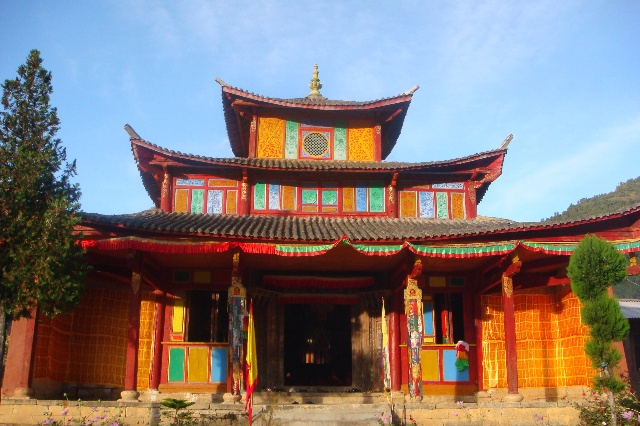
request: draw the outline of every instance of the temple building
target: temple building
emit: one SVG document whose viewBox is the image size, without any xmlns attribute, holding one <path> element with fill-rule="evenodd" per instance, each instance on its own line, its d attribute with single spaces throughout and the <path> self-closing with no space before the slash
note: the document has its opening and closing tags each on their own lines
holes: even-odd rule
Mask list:
<svg viewBox="0 0 640 426">
<path fill-rule="evenodd" d="M 478 206 L 493 181 L 500 177 L 511 136 L 496 149 L 446 161 L 401 162 L 385 161 L 401 138 L 401 130 L 417 86 L 399 95 L 371 101 L 337 101 L 323 97 L 316 65 L 307 97 L 291 99 L 265 97 L 231 86 L 219 79 L 225 123 L 234 158 L 212 158 L 173 151 L 145 140 L 125 125 L 142 183 L 156 208 L 138 213 L 118 215 L 83 213 L 79 230 L 92 270 L 80 305 L 75 311 L 52 319 L 39 315 L 13 323 L 2 393 L 9 397 L 59 398 L 64 393 L 79 396 L 93 392 L 107 397 L 135 400 L 153 392 L 219 393 L 234 396 L 243 393 L 247 306 L 253 301 L 258 354 L 259 389 L 352 392 L 383 391 L 385 378 L 389 389 L 418 400 L 427 395 L 470 395 L 495 390 L 511 401 L 560 395 L 568 389 L 589 387 L 596 372 L 582 349 L 589 332 L 580 320 L 580 303 L 572 292 L 566 270 L 570 254 L 583 236 L 593 233 L 612 242 L 634 265 L 640 246 L 640 205 L 606 215 L 565 223 L 522 223 L 478 215 Z M 382 328 L 388 346 L 382 351 Z"/>
</svg>

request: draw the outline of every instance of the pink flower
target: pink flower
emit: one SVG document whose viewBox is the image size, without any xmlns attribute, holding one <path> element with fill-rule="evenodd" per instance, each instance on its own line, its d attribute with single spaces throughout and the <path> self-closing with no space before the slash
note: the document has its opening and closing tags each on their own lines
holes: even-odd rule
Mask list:
<svg viewBox="0 0 640 426">
<path fill-rule="evenodd" d="M 61 415 L 65 416 L 66 415 L 69 413 L 69 409 L 64 409 L 61 413 Z"/>
</svg>

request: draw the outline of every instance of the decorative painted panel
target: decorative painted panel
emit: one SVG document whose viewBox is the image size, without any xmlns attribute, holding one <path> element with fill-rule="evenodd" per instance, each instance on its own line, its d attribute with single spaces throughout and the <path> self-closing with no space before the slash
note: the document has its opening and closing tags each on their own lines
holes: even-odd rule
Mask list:
<svg viewBox="0 0 640 426">
<path fill-rule="evenodd" d="M 285 151 L 285 158 L 292 159 L 298 159 L 298 123 L 294 121 L 286 121 L 286 128 Z"/>
<path fill-rule="evenodd" d="M 188 212 L 188 197 L 189 189 L 175 189 L 175 199 L 174 212 Z"/>
<path fill-rule="evenodd" d="M 469 368 L 466 368 L 463 372 L 457 370 L 456 363 L 456 349 L 443 349 L 442 352 L 443 362 L 442 360 L 443 368 L 443 381 L 465 382 L 469 382 Z"/>
<path fill-rule="evenodd" d="M 343 192 L 342 203 L 342 212 L 351 212 L 355 211 L 355 189 L 351 187 L 344 187 L 342 191 Z"/>
<path fill-rule="evenodd" d="M 222 214 L 223 210 L 223 190 L 208 190 L 207 205 L 207 214 Z"/>
<path fill-rule="evenodd" d="M 301 194 L 302 200 L 302 204 L 313 204 L 317 205 L 318 201 L 318 194 L 317 189 L 302 189 Z"/>
<path fill-rule="evenodd" d="M 286 121 L 278 118 L 260 117 L 259 119 L 257 149 L 257 157 L 262 158 L 283 158 L 284 151 L 285 131 Z"/>
<path fill-rule="evenodd" d="M 452 218 L 457 219 L 461 219 L 465 217 L 464 202 L 464 193 L 451 192 L 451 214 Z"/>
<path fill-rule="evenodd" d="M 384 188 L 380 182 L 371 183 L 371 187 L 369 189 L 369 212 L 384 212 Z"/>
<path fill-rule="evenodd" d="M 416 201 L 417 195 L 416 191 L 400 191 L 400 217 L 417 217 L 416 205 Z"/>
<path fill-rule="evenodd" d="M 227 364 L 228 350 L 225 348 L 211 348 L 211 372 L 210 381 L 215 383 L 216 382 L 226 382 L 227 378 Z"/>
<path fill-rule="evenodd" d="M 269 191 L 268 192 L 268 210 L 280 210 L 280 185 L 276 184 L 271 184 L 271 182 L 268 186 Z"/>
<path fill-rule="evenodd" d="M 282 210 L 287 210 L 292 211 L 296 209 L 296 188 L 293 186 L 284 186 L 284 184 L 281 188 L 282 194 Z"/>
<path fill-rule="evenodd" d="M 191 191 L 191 213 L 203 213 L 204 205 L 204 189 L 195 189 Z"/>
<path fill-rule="evenodd" d="M 258 210 L 262 210 L 266 209 L 266 183 L 256 183 L 254 186 L 254 209 Z"/>
<path fill-rule="evenodd" d="M 169 382 L 184 382 L 185 375 L 184 372 L 184 366 L 185 348 L 175 348 L 169 348 L 169 356 L 168 379 Z"/>
<path fill-rule="evenodd" d="M 421 361 L 422 377 L 423 381 L 440 381 L 439 350 L 425 350 L 427 349 L 421 351 Z"/>
<path fill-rule="evenodd" d="M 366 184 L 362 183 L 358 183 L 356 189 L 356 211 L 361 212 L 366 212 L 368 208 L 367 199 L 367 189 Z"/>
<path fill-rule="evenodd" d="M 348 151 L 348 159 L 351 161 L 374 161 L 374 142 L 372 124 L 369 120 L 353 120 L 349 122 L 349 127 L 347 131 Z"/>
<path fill-rule="evenodd" d="M 334 131 L 334 149 L 333 160 L 347 160 L 347 142 L 346 121 L 336 121 Z"/>
<path fill-rule="evenodd" d="M 237 193 L 236 189 L 231 191 L 227 191 L 226 209 L 226 213 L 229 214 L 236 214 L 237 212 Z"/>
<path fill-rule="evenodd" d="M 321 201 L 323 205 L 337 205 L 338 201 L 337 196 L 337 190 L 333 189 L 331 190 L 322 190 Z"/>
<path fill-rule="evenodd" d="M 219 179 L 215 178 L 213 179 L 208 179 L 208 186 L 211 187 L 237 187 L 238 182 L 236 180 L 226 179 Z"/>
<path fill-rule="evenodd" d="M 176 185 L 187 186 L 204 186 L 204 179 L 182 179 L 178 178 L 177 180 L 176 178 Z"/>
<path fill-rule="evenodd" d="M 209 352 L 208 347 L 189 347 L 187 365 L 188 363 L 188 379 L 189 383 L 206 383 L 208 378 Z"/>
<path fill-rule="evenodd" d="M 443 192 L 437 192 L 436 195 L 437 217 L 440 219 L 449 217 L 448 210 L 448 206 L 447 193 Z"/>
<path fill-rule="evenodd" d="M 433 185 L 432 183 L 432 188 L 439 189 L 464 189 L 464 184 L 462 183 L 434 183 Z"/>
<path fill-rule="evenodd" d="M 434 202 L 434 196 L 433 192 L 419 192 L 419 212 L 421 218 L 434 218 L 435 213 Z"/>
</svg>

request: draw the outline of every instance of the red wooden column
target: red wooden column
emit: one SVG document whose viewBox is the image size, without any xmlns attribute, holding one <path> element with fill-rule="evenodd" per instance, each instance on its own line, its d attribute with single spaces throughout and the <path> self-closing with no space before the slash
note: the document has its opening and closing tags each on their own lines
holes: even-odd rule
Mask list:
<svg viewBox="0 0 640 426">
<path fill-rule="evenodd" d="M 396 171 L 393 175 L 390 185 L 388 187 L 388 211 L 389 217 L 396 218 L 398 217 L 398 210 L 397 178 L 398 174 Z"/>
<path fill-rule="evenodd" d="M 35 308 L 31 313 L 31 317 L 14 321 L 11 327 L 10 340 L 10 344 L 8 350 L 2 387 L 2 392 L 8 396 L 15 398 L 22 398 L 27 399 L 31 397 L 33 393 L 31 386 L 35 351 L 35 343 L 37 327 L 37 311 Z"/>
<path fill-rule="evenodd" d="M 157 391 L 161 380 L 163 353 L 162 342 L 164 334 L 165 324 L 166 293 L 157 290 L 154 292 L 156 301 L 155 306 L 155 322 L 154 329 L 153 352 L 150 382 L 150 389 Z"/>
<path fill-rule="evenodd" d="M 505 342 L 507 383 L 508 393 L 503 399 L 508 402 L 517 402 L 522 401 L 523 395 L 519 394 L 518 385 L 517 357 L 516 342 L 515 317 L 515 310 L 513 292 L 513 276 L 519 272 L 522 265 L 517 256 L 512 259 L 512 263 L 502 275 L 502 296 L 504 320 Z"/>
<path fill-rule="evenodd" d="M 172 210 L 171 184 L 172 177 L 169 172 L 165 168 L 164 175 L 162 184 L 161 199 L 161 210 L 166 213 L 171 212 Z"/>
<path fill-rule="evenodd" d="M 127 336 L 127 341 L 126 364 L 124 389 L 121 393 L 121 401 L 138 401 L 139 394 L 137 391 L 137 373 L 138 359 L 139 337 L 141 292 L 140 290 L 142 278 L 140 273 L 132 271 L 132 284 L 129 303 L 129 314 Z"/>
<path fill-rule="evenodd" d="M 243 168 L 243 173 L 240 190 L 240 198 L 238 204 L 238 215 L 248 215 L 250 212 L 250 193 L 247 174 L 247 170 Z"/>
<path fill-rule="evenodd" d="M 373 129 L 374 130 L 373 134 L 374 138 L 374 161 L 380 161 L 382 160 L 381 155 L 381 149 L 382 151 L 381 142 L 381 126 L 380 124 L 376 124 Z"/>
</svg>

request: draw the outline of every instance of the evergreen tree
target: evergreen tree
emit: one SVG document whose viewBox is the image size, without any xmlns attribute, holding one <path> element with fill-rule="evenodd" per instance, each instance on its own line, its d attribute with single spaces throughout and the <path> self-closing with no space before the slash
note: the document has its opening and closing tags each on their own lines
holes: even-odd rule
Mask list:
<svg viewBox="0 0 640 426">
<path fill-rule="evenodd" d="M 600 374 L 594 378 L 594 387 L 607 393 L 611 410 L 612 424 L 616 425 L 615 395 L 625 389 L 625 384 L 617 377 L 616 367 L 622 355 L 611 343 L 625 339 L 629 332 L 629 322 L 622 314 L 618 301 L 608 295 L 608 288 L 622 282 L 626 276 L 626 257 L 615 249 L 613 244 L 589 234 L 578 245 L 571 257 L 568 267 L 568 276 L 571 280 L 571 288 L 582 303 L 581 313 L 582 321 L 590 328 L 589 337 L 585 344 L 585 352 L 591 360 L 594 367 L 600 370 Z"/>
<path fill-rule="evenodd" d="M 49 105 L 52 88 L 50 72 L 43 68 L 39 52 L 32 49 L 25 63 L 18 68 L 17 78 L 4 81 L 2 101 L 3 110 L 0 114 L 0 307 L 8 315 L 14 318 L 29 316 L 35 305 L 41 313 L 51 316 L 73 309 L 77 304 L 83 289 L 86 275 L 86 263 L 79 242 L 82 236 L 74 233 L 74 225 L 78 223 L 80 191 L 78 185 L 71 182 L 71 178 L 76 175 L 75 162 L 66 163 L 66 150 L 56 136 L 59 124 L 56 109 Z"/>
</svg>

